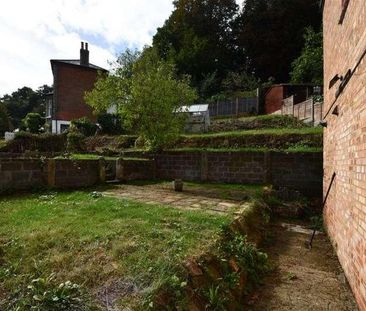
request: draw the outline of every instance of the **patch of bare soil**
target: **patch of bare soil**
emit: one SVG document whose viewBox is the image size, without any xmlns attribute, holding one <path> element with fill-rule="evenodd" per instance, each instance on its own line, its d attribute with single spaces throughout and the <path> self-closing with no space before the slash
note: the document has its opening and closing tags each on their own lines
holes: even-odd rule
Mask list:
<svg viewBox="0 0 366 311">
<path fill-rule="evenodd" d="M 122 309 L 116 304 L 122 297 L 129 296 L 137 295 L 139 291 L 135 284 L 131 282 L 126 281 L 119 279 L 112 281 L 105 285 L 98 291 L 97 296 L 100 303 L 103 309 L 109 311 L 116 311 L 129 310 L 127 309 Z"/>
<path fill-rule="evenodd" d="M 307 249 L 306 244 L 310 238 L 311 232 L 298 224 L 291 221 L 290 225 L 279 222 L 272 225 L 269 239 L 264 247 L 274 267 L 274 271 L 265 279 L 263 285 L 250 298 L 248 304 L 248 310 L 310 310 L 314 311 L 319 310 L 358 310 L 352 294 L 346 281 L 341 267 L 335 254 L 332 246 L 326 235 L 322 233 L 315 236 L 312 249 Z"/>
</svg>

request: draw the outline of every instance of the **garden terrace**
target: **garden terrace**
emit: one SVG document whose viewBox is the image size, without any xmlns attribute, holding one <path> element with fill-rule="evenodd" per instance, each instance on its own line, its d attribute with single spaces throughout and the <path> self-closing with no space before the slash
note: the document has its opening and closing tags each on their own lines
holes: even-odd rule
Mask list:
<svg viewBox="0 0 366 311">
<path fill-rule="evenodd" d="M 307 126 L 301 121 L 291 116 L 271 115 L 260 115 L 258 116 L 235 118 L 232 117 L 228 118 L 212 118 L 210 128 L 210 132 L 223 132 L 245 130 L 279 128 L 303 128 Z"/>
<path fill-rule="evenodd" d="M 321 151 L 323 142 L 322 135 L 322 128 L 301 128 L 299 129 L 268 129 L 256 130 L 238 131 L 217 133 L 189 135 L 185 135 L 181 137 L 175 146 L 176 149 L 183 148 L 199 148 L 204 149 L 208 148 L 213 149 L 252 149 L 267 150 L 300 151 L 313 150 Z"/>
</svg>

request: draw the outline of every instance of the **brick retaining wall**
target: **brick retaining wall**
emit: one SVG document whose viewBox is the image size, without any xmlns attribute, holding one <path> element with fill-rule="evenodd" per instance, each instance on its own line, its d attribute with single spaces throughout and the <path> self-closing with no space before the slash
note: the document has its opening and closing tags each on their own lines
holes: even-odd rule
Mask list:
<svg viewBox="0 0 366 311">
<path fill-rule="evenodd" d="M 276 188 L 285 187 L 300 191 L 305 194 L 311 196 L 321 196 L 322 192 L 322 153 L 291 153 L 269 152 L 167 152 L 155 156 L 156 164 L 156 178 L 163 179 L 174 179 L 178 178 L 189 181 L 225 182 L 230 183 L 263 184 L 273 184 Z"/>
<path fill-rule="evenodd" d="M 105 164 L 100 160 L 86 160 L 50 159 L 46 160 L 21 158 L 5 159 L 0 159 L 0 192 L 19 190 L 30 190 L 34 188 L 40 187 L 71 188 L 77 188 L 90 186 L 104 181 L 103 171 Z"/>
<path fill-rule="evenodd" d="M 0 159 L 0 191 L 17 190 L 22 190 L 39 187 L 43 186 L 45 184 L 46 176 L 44 169 L 44 164 L 41 160 L 35 159 Z"/>
<path fill-rule="evenodd" d="M 131 159 L 127 160 L 123 159 L 116 160 L 116 179 L 123 181 L 140 180 L 150 180 L 155 178 L 155 161 L 146 159 L 136 159 L 138 160 Z"/>
<path fill-rule="evenodd" d="M 114 161 L 115 165 L 114 173 L 117 179 L 122 181 L 139 180 L 150 180 L 155 178 L 164 180 L 181 179 L 188 181 L 199 181 L 256 184 L 272 184 L 276 187 L 285 187 L 301 191 L 306 195 L 315 196 L 321 195 L 322 183 L 322 153 L 302 153 L 250 152 L 167 152 L 155 156 L 155 159 L 133 159 L 125 160 L 121 159 Z M 88 160 L 50 159 L 44 161 L 31 159 L 0 159 L 0 192 L 7 189 L 30 189 L 36 186 L 47 186 L 59 188 L 75 188 L 91 186 L 106 180 L 106 163 L 103 159 L 97 160 Z M 113 165 L 113 161 L 108 161 L 109 166 Z"/>
</svg>

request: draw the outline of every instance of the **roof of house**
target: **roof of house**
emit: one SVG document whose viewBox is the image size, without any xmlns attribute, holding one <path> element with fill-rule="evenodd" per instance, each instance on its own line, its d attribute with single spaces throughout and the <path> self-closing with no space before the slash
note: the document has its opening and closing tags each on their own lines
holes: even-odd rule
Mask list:
<svg viewBox="0 0 366 311">
<path fill-rule="evenodd" d="M 63 63 L 71 65 L 84 67 L 93 69 L 98 70 L 107 71 L 107 70 L 103 68 L 93 64 L 89 63 L 88 65 L 84 65 L 80 64 L 80 59 L 70 59 L 66 60 L 58 59 L 53 59 L 51 60 L 51 64 L 54 63 Z"/>
</svg>

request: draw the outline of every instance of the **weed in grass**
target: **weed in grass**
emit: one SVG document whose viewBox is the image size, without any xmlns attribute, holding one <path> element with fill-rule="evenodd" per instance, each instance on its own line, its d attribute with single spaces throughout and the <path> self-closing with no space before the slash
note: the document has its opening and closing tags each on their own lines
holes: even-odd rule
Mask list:
<svg viewBox="0 0 366 311">
<path fill-rule="evenodd" d="M 288 281 L 292 281 L 297 279 L 298 278 L 295 273 L 289 272 L 286 274 L 286 278 Z"/>
<path fill-rule="evenodd" d="M 208 301 L 208 305 L 207 303 L 206 308 L 207 310 L 218 311 L 222 311 L 226 310 L 226 307 L 227 299 L 221 292 L 220 284 L 216 286 L 212 285 L 205 294 L 206 297 Z"/>
<path fill-rule="evenodd" d="M 244 268 L 244 271 L 247 271 L 248 275 L 248 279 L 251 285 L 255 285 L 259 283 L 264 273 L 269 270 L 268 257 L 266 253 L 261 252 L 257 249 L 253 243 L 248 242 L 247 237 L 240 235 L 236 235 L 225 243 L 222 243 L 220 247 L 220 252 L 225 256 L 232 257 L 236 259 L 240 266 Z"/>
</svg>

